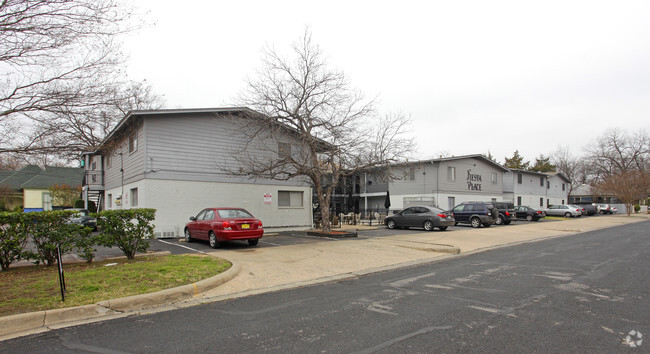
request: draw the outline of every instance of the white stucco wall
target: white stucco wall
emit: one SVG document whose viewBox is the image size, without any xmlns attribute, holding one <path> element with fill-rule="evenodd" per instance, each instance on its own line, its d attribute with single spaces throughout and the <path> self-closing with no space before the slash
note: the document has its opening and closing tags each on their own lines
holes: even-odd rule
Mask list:
<svg viewBox="0 0 650 354">
<path fill-rule="evenodd" d="M 112 208 L 107 206 L 107 209 L 126 208 L 132 208 L 130 197 L 130 190 L 138 187 L 138 203 L 137 208 L 153 208 L 157 209 L 155 222 L 156 232 L 174 230 L 176 236 L 181 236 L 185 225 L 189 220 L 189 216 L 194 216 L 203 209 L 209 207 L 241 207 L 246 209 L 262 221 L 265 228 L 311 227 L 312 223 L 311 200 L 311 188 L 307 187 L 247 184 L 181 181 L 157 180 L 146 179 L 135 183 L 124 186 L 124 197 L 121 207 L 113 203 Z M 278 191 L 294 191 L 303 192 L 303 207 L 278 207 Z M 112 194 L 113 201 L 121 194 L 122 188 L 114 188 L 106 191 L 106 195 Z M 270 200 L 264 196 L 270 194 Z"/>
</svg>

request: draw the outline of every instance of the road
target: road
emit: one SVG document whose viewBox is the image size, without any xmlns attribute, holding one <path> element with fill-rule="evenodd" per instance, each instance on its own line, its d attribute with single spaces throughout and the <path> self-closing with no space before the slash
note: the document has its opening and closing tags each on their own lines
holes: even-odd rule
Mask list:
<svg viewBox="0 0 650 354">
<path fill-rule="evenodd" d="M 623 352 L 650 352 L 650 345 L 639 334 L 650 334 L 650 221 L 492 250 L 412 267 L 372 274 L 354 279 L 224 301 L 155 314 L 129 317 L 51 331 L 41 334 L 0 342 L 0 353 L 22 352 L 220 352 L 225 353 L 258 352 L 356 352 L 361 353 L 430 352 Z"/>
</svg>

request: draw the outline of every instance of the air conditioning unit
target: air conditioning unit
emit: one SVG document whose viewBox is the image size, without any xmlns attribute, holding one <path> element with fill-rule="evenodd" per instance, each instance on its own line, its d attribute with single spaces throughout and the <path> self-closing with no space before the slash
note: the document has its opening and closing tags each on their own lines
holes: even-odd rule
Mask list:
<svg viewBox="0 0 650 354">
<path fill-rule="evenodd" d="M 171 226 L 163 226 L 155 228 L 154 233 L 154 237 L 157 238 L 176 238 L 178 234 L 178 232 L 177 227 Z"/>
</svg>

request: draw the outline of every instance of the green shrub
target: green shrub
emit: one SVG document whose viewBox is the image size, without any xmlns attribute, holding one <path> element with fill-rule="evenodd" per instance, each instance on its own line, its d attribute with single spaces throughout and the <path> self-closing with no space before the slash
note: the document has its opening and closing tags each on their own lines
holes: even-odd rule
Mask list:
<svg viewBox="0 0 650 354">
<path fill-rule="evenodd" d="M 33 243 L 37 252 L 29 252 L 29 258 L 33 260 L 35 264 L 44 263 L 47 267 L 56 263 L 57 255 L 57 245 L 60 249 L 61 254 L 67 253 L 75 249 L 74 241 L 79 233 L 85 232 L 79 225 L 67 223 L 69 219 L 74 213 L 74 211 L 62 210 L 56 211 L 49 211 L 26 213 L 24 217 L 32 224 L 30 228 Z"/>
<path fill-rule="evenodd" d="M 136 252 L 144 252 L 148 249 L 149 245 L 148 239 L 153 238 L 153 232 L 154 228 L 152 223 L 155 218 L 156 209 L 120 209 L 116 210 L 104 210 L 99 213 L 97 219 L 98 227 L 100 230 L 99 243 L 108 247 L 117 247 L 121 249 L 128 259 L 134 259 Z"/>
<path fill-rule="evenodd" d="M 635 214 L 636 213 L 638 213 L 640 211 L 641 207 L 639 204 L 635 204 L 634 207 Z"/>
<path fill-rule="evenodd" d="M 7 271 L 11 263 L 23 259 L 26 255 L 24 250 L 28 241 L 29 229 L 30 224 L 25 221 L 26 219 L 23 213 L 18 213 L 0 212 L 0 269 Z"/>
</svg>

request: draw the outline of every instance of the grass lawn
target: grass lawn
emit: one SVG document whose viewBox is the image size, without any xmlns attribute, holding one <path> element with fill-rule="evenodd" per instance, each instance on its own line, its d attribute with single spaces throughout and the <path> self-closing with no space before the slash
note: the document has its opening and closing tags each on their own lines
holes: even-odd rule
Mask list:
<svg viewBox="0 0 650 354">
<path fill-rule="evenodd" d="M 64 264 L 64 273 L 66 284 L 66 300 L 62 303 L 59 284 L 58 269 L 56 265 L 51 267 L 39 266 L 17 267 L 0 273 L 0 316 L 43 310 L 91 304 L 101 301 L 157 291 L 182 285 L 190 284 L 213 276 L 225 271 L 231 267 L 231 263 L 225 260 L 207 256 L 189 255 L 171 255 L 165 256 L 138 257 L 130 262 L 125 259 L 89 263 Z"/>
</svg>

